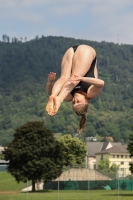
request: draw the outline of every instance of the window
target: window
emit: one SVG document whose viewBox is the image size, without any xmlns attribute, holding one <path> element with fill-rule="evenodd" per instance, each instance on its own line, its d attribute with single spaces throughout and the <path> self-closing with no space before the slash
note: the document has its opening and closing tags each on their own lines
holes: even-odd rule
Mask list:
<svg viewBox="0 0 133 200">
<path fill-rule="evenodd" d="M 117 155 L 117 158 L 119 158 L 119 155 Z"/>
<path fill-rule="evenodd" d="M 124 165 L 124 162 L 119 163 L 122 165 Z"/>
<path fill-rule="evenodd" d="M 115 155 L 111 156 L 114 158 L 115 158 Z"/>
<path fill-rule="evenodd" d="M 124 171 L 124 168 L 120 168 L 121 171 Z"/>
<path fill-rule="evenodd" d="M 101 160 L 103 160 L 103 155 L 101 155 Z"/>
<path fill-rule="evenodd" d="M 126 155 L 125 154 L 125 158 L 128 158 L 130 156 Z"/>
<path fill-rule="evenodd" d="M 123 158 L 123 155 L 121 155 L 121 158 Z"/>
</svg>

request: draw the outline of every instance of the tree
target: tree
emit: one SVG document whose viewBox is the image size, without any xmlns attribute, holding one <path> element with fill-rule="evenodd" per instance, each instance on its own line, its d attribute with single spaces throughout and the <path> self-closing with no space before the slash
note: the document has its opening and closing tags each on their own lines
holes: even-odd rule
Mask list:
<svg viewBox="0 0 133 200">
<path fill-rule="evenodd" d="M 130 167 L 129 168 L 132 174 L 133 174 L 133 132 L 130 136 L 130 140 L 128 144 L 128 147 L 127 148 L 130 154 L 131 159 L 132 157 L 132 162 L 129 163 Z M 132 126 L 132 131 L 133 129 L 133 124 Z"/>
<path fill-rule="evenodd" d="M 116 173 L 117 170 L 118 172 L 118 170 L 120 166 L 121 165 L 113 164 L 110 166 L 110 172 L 112 172 Z"/>
<path fill-rule="evenodd" d="M 116 171 L 119 169 L 119 165 L 113 164 L 110 166 L 110 162 L 109 159 L 105 158 L 105 159 L 100 160 L 98 164 L 98 169 L 102 170 L 101 171 L 106 173 L 107 171 L 108 175 L 115 176 L 116 175 Z"/>
<path fill-rule="evenodd" d="M 15 178 L 18 183 L 21 181 L 25 183 L 28 179 L 32 181 L 32 191 L 35 191 L 35 184 L 36 182 L 42 180 L 40 179 L 47 180 L 51 180 L 56 178 L 62 173 L 62 169 L 64 164 L 64 157 L 63 153 L 64 151 L 64 147 L 60 142 L 56 140 L 53 134 L 50 130 L 46 129 L 43 122 L 39 121 L 36 121 L 32 122 L 27 122 L 29 123 L 23 125 L 16 129 L 16 132 L 15 132 L 13 141 L 10 143 L 8 145 L 4 152 L 5 160 L 9 160 L 8 172 L 12 174 Z"/>
<path fill-rule="evenodd" d="M 64 145 L 65 149 L 65 165 L 81 164 L 85 161 L 85 157 L 87 152 L 87 149 L 84 143 L 76 137 L 72 137 L 71 135 L 67 134 L 63 136 L 58 140 Z"/>
<path fill-rule="evenodd" d="M 109 159 L 103 159 L 99 161 L 98 165 L 98 169 L 107 171 L 108 169 L 109 171 L 109 166 L 110 164 Z"/>
</svg>

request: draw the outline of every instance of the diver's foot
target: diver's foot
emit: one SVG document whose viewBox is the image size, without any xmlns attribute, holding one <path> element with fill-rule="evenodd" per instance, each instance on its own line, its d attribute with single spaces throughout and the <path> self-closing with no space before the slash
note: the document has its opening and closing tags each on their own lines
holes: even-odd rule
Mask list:
<svg viewBox="0 0 133 200">
<path fill-rule="evenodd" d="M 46 110 L 49 115 L 52 115 L 54 106 L 54 102 L 53 99 L 54 101 L 54 96 L 51 95 L 49 98 L 48 102 L 46 106 Z"/>
<path fill-rule="evenodd" d="M 61 104 L 60 98 L 58 97 L 54 97 L 53 102 L 54 100 L 54 106 L 53 110 L 52 115 L 55 115 L 58 111 Z"/>
</svg>

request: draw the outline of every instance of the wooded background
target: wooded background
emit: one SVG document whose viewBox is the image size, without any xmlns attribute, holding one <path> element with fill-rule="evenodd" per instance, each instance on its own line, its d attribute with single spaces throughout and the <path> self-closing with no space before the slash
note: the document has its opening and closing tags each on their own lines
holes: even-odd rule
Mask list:
<svg viewBox="0 0 133 200">
<path fill-rule="evenodd" d="M 13 138 L 14 130 L 21 125 L 29 121 L 40 120 L 44 121 L 46 127 L 50 129 L 53 133 L 70 134 L 74 136 L 77 132 L 79 119 L 73 112 L 71 108 L 71 103 L 65 102 L 64 101 L 58 113 L 52 117 L 47 115 L 45 108 L 47 102 L 48 96 L 45 89 L 48 73 L 52 71 L 57 73 L 57 79 L 60 74 L 60 66 L 63 54 L 71 46 L 82 44 L 87 44 L 91 46 L 96 50 L 98 63 L 99 77 L 105 81 L 105 85 L 99 96 L 90 101 L 87 118 L 87 123 L 82 135 L 81 139 L 84 139 L 89 136 L 112 136 L 116 142 L 117 141 L 128 142 L 131 131 L 131 126 L 133 123 L 133 45 L 117 44 L 105 42 L 106 41 L 100 42 L 85 40 L 80 40 L 72 38 L 58 37 L 51 36 L 47 37 L 42 36 L 40 39 L 37 35 L 32 41 L 23 41 L 23 39 L 11 38 L 5 34 L 0 42 L 0 145 L 6 145 L 7 142 L 11 142 Z"/>
</svg>

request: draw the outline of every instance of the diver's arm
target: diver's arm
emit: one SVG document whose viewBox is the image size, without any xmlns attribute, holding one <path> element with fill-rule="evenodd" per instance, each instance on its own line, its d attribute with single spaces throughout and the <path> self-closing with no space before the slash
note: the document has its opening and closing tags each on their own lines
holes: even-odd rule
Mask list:
<svg viewBox="0 0 133 200">
<path fill-rule="evenodd" d="M 58 95 L 59 100 L 60 98 L 60 102 L 67 101 L 71 101 L 73 97 L 72 98 L 71 92 L 74 88 L 79 82 L 80 81 L 76 81 L 70 82 L 72 81 L 67 80 L 63 86 L 59 94 Z"/>
<path fill-rule="evenodd" d="M 53 85 L 54 85 L 54 81 L 56 77 L 56 73 L 52 72 L 51 71 L 49 75 L 48 73 L 48 77 L 46 86 L 46 90 L 49 96 L 50 94 L 51 96 Z"/>
<path fill-rule="evenodd" d="M 104 86 L 104 81 L 100 79 L 96 78 L 88 77 L 83 77 L 75 75 L 74 76 L 69 78 L 68 80 L 72 82 L 76 81 L 80 81 L 88 83 L 91 85 L 94 85 L 96 87 L 100 87 L 100 88 Z"/>
<path fill-rule="evenodd" d="M 91 99 L 98 95 L 101 91 L 104 85 L 104 81 L 100 79 L 96 78 L 88 77 L 81 77 L 76 75 L 74 76 L 69 78 L 68 80 L 72 82 L 75 81 L 80 81 L 88 83 L 91 85 L 88 89 L 87 91 L 87 95 L 88 99 Z"/>
<path fill-rule="evenodd" d="M 53 81 L 48 81 L 46 85 L 46 90 L 49 96 L 50 95 L 51 95 L 52 90 L 54 82 L 53 84 Z"/>
</svg>

